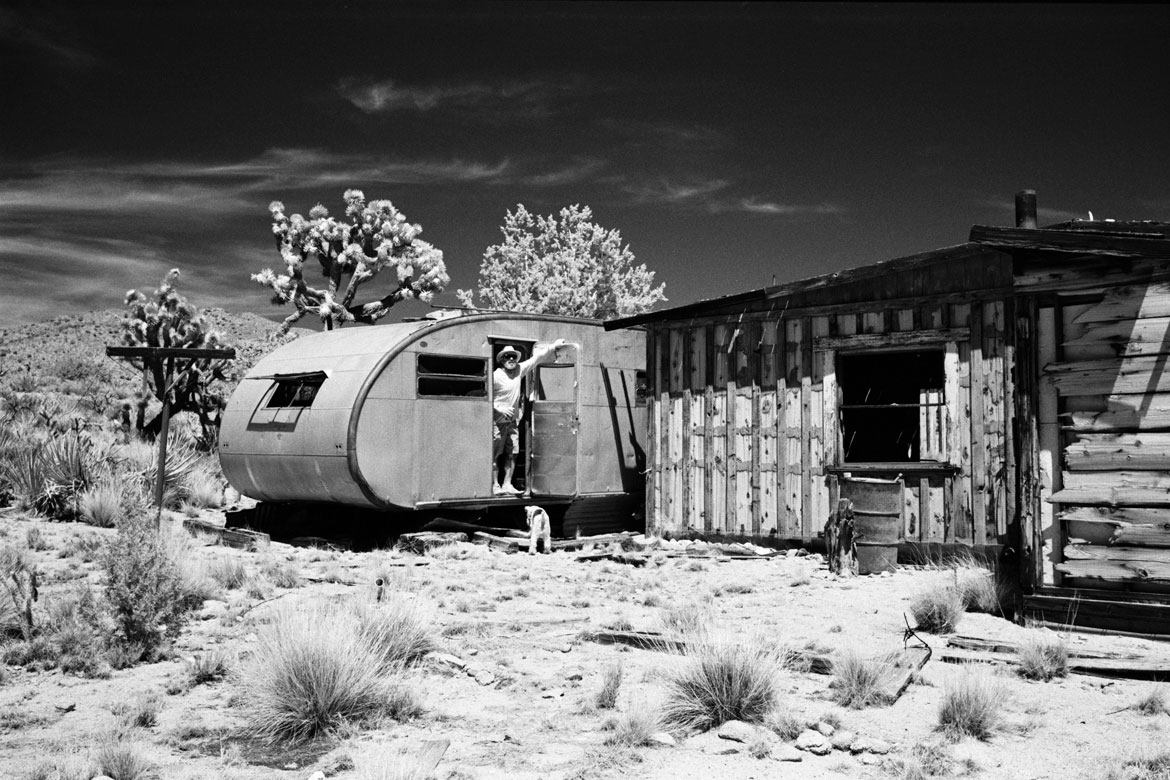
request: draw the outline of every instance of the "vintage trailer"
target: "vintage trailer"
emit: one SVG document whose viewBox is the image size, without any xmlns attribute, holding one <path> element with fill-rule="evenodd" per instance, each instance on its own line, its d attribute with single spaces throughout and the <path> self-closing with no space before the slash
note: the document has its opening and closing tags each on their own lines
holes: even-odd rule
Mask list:
<svg viewBox="0 0 1170 780">
<path fill-rule="evenodd" d="M 322 504 L 390 514 L 408 512 L 416 519 L 430 511 L 483 513 L 536 502 L 556 513 L 571 509 L 561 533 L 591 532 L 608 524 L 629 522 L 631 505 L 641 514 L 644 419 L 644 334 L 637 330 L 607 333 L 597 321 L 531 314 L 435 312 L 430 318 L 311 334 L 280 347 L 258 362 L 238 385 L 225 410 L 220 435 L 220 459 L 226 479 L 243 494 L 270 504 Z M 494 356 L 507 344 L 529 356 L 537 345 L 559 339 L 568 342 L 526 379 L 526 403 L 515 482 L 525 493 L 519 497 L 493 496 L 490 464 L 492 457 L 492 376 Z"/>
<path fill-rule="evenodd" d="M 646 327 L 648 352 L 647 525 L 652 532 L 726 534 L 807 542 L 819 537 L 838 499 L 858 478 L 895 482 L 901 494 L 897 536 L 904 554 L 941 545 L 991 545 L 1018 560 L 1027 614 L 1053 622 L 1079 622 L 1117 629 L 1170 633 L 1170 373 L 1170 225 L 1148 222 L 1080 221 L 1037 229 L 1034 192 L 1018 196 L 1016 228 L 974 227 L 966 244 L 607 323 L 606 328 Z"/>
</svg>

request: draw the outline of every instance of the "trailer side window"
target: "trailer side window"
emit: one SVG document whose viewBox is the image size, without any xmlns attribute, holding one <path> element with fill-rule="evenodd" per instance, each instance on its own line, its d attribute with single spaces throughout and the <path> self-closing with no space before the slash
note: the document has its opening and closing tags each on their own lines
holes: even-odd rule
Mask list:
<svg viewBox="0 0 1170 780">
<path fill-rule="evenodd" d="M 486 358 L 428 354 L 418 354 L 417 359 L 417 392 L 420 397 L 464 397 L 487 398 L 487 362 Z"/>
<path fill-rule="evenodd" d="M 266 408 L 306 408 L 311 406 L 318 392 L 326 377 L 324 372 L 290 377 L 278 377 L 265 405 Z"/>
<path fill-rule="evenodd" d="M 841 427 L 844 463 L 946 461 L 947 453 L 944 352 L 940 348 L 927 350 L 837 354 L 837 374 L 841 389 Z"/>
</svg>

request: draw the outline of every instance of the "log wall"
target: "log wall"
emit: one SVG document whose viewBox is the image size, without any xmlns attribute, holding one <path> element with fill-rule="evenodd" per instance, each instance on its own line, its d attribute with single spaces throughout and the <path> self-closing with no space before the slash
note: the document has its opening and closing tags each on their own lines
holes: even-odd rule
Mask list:
<svg viewBox="0 0 1170 780">
<path fill-rule="evenodd" d="M 1044 572 L 1043 585 L 1159 592 L 1170 590 L 1170 283 L 1156 282 L 1111 287 L 1095 300 L 1084 301 L 1084 295 L 1057 299 L 1052 308 L 1052 319 L 1060 325 L 1051 332 L 1053 360 L 1043 365 L 1043 383 L 1050 384 L 1056 407 L 1045 423 L 1059 430 L 1059 469 L 1052 481 L 1046 534 L 1052 541 L 1052 565 Z"/>
<path fill-rule="evenodd" d="M 715 533 L 809 541 L 819 535 L 834 504 L 837 474 L 904 478 L 902 538 L 910 542 L 1004 543 L 1014 512 L 1017 474 L 1009 434 L 1016 408 L 1010 379 L 1014 360 L 1012 303 L 1005 301 L 923 300 L 882 307 L 836 307 L 828 311 L 784 312 L 782 301 L 770 310 L 652 324 L 649 333 L 651 451 L 648 458 L 647 520 L 650 531 L 661 533 Z M 933 346 L 944 352 L 946 419 L 935 424 L 945 456 L 944 468 L 905 464 L 858 473 L 842 462 L 837 355 L 843 352 Z"/>
</svg>

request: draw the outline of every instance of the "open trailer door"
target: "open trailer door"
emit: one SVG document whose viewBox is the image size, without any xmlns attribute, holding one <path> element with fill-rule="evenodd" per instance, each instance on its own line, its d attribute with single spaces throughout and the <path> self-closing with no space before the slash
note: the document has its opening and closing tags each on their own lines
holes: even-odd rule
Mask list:
<svg viewBox="0 0 1170 780">
<path fill-rule="evenodd" d="M 571 496 L 577 493 L 578 399 L 578 369 L 579 347 L 569 343 L 557 349 L 556 361 L 537 366 L 533 385 L 532 432 L 529 458 L 528 485 L 532 495 Z"/>
</svg>

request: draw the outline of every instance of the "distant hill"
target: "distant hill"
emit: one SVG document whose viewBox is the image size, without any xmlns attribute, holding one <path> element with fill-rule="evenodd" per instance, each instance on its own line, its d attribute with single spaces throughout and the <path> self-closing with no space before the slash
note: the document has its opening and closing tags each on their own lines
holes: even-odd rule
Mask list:
<svg viewBox="0 0 1170 780">
<path fill-rule="evenodd" d="M 110 386 L 111 394 L 120 398 L 129 396 L 142 385 L 141 374 L 123 360 L 107 357 L 104 350 L 108 346 L 121 345 L 121 324 L 123 309 L 106 310 L 58 317 L 54 319 L 0 330 L 0 387 L 17 386 L 41 391 L 80 395 L 88 372 L 97 381 Z M 279 324 L 253 314 L 230 314 L 219 308 L 201 310 L 210 329 L 221 333 L 223 343 L 236 349 L 237 356 L 232 365 L 240 376 L 263 356 L 281 344 L 294 340 L 302 331 L 294 330 L 277 341 L 271 339 Z"/>
</svg>

